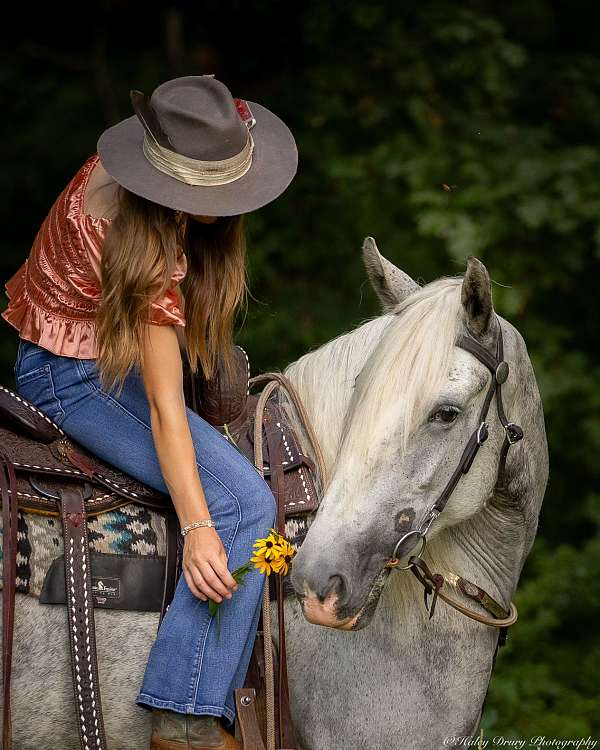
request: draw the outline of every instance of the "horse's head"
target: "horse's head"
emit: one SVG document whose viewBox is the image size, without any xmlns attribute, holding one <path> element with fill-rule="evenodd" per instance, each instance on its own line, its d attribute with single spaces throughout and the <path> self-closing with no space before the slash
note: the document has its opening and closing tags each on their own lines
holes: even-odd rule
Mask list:
<svg viewBox="0 0 600 750">
<path fill-rule="evenodd" d="M 291 581 L 302 604 L 305 617 L 314 623 L 345 629 L 360 629 L 370 621 L 390 570 L 386 565 L 400 537 L 419 527 L 451 477 L 474 430 L 492 377 L 489 369 L 470 353 L 455 345 L 458 337 L 468 335 L 493 354 L 502 329 L 505 359 L 511 372 L 501 391 L 508 418 L 527 426 L 536 423 L 533 438 L 541 455 L 545 449 L 540 399 L 525 346 L 517 331 L 494 313 L 489 275 L 483 263 L 470 257 L 464 278 L 444 278 L 422 287 L 380 255 L 373 240 L 367 237 L 363 256 L 369 277 L 384 307 L 384 330 L 358 370 L 347 405 L 328 484 L 315 517 L 293 564 Z M 469 472 L 461 477 L 443 513 L 433 523 L 427 536 L 430 541 L 443 530 L 469 521 L 500 493 L 498 471 L 505 432 L 497 416 L 495 398 L 489 412 L 489 437 Z M 537 478 L 523 476 L 525 460 L 521 443 L 509 456 L 502 480 L 502 497 L 523 500 L 529 481 L 545 485 L 543 456 Z M 419 538 L 415 534 L 398 553 L 406 557 Z M 518 553 L 524 558 L 529 546 Z M 537 519 L 535 507 L 528 512 Z"/>
</svg>

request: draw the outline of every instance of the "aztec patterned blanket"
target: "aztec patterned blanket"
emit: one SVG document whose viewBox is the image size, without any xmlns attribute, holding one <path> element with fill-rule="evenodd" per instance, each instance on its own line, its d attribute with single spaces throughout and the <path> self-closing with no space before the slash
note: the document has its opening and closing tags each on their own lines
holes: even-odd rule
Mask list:
<svg viewBox="0 0 600 750">
<path fill-rule="evenodd" d="M 166 550 L 166 535 L 165 520 L 163 515 L 139 504 L 129 503 L 116 510 L 104 513 L 88 519 L 90 551 L 120 555 L 164 558 Z M 18 510 L 17 591 L 39 598 L 46 574 L 54 560 L 63 554 L 63 542 L 60 518 Z M 302 542 L 312 519 L 312 515 L 286 519 L 286 537 L 298 548 Z M 2 541 L 0 537 L 0 559 L 2 559 Z M 2 527 L 2 517 L 0 513 L 0 530 Z"/>
</svg>

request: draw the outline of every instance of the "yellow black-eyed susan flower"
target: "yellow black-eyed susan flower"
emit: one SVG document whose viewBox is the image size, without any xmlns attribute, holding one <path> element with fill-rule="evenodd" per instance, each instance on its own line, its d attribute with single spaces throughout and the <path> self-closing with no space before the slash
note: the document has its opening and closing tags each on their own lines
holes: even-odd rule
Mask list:
<svg viewBox="0 0 600 750">
<path fill-rule="evenodd" d="M 284 576 L 288 573 L 291 561 L 296 552 L 295 547 L 289 543 L 287 539 L 274 528 L 269 528 L 270 533 L 267 537 L 255 540 L 252 558 L 230 573 L 239 585 L 244 585 L 244 578 L 251 571 L 253 566 L 262 573 L 269 575 L 273 572 Z M 208 602 L 209 613 L 216 618 L 217 632 L 220 633 L 220 620 L 219 616 L 220 608 L 223 602 L 216 602 L 210 598 Z M 203 601 L 199 600 L 198 605 Z"/>
<path fill-rule="evenodd" d="M 254 567 L 259 569 L 261 573 L 265 573 L 270 576 L 273 569 L 267 560 L 263 557 L 253 557 L 249 559 L 251 559 L 254 564 Z"/>
<path fill-rule="evenodd" d="M 293 557 L 296 551 L 294 547 L 285 539 L 281 545 L 281 553 L 277 558 L 272 561 L 271 566 L 274 572 L 284 575 L 287 574 Z"/>
<path fill-rule="evenodd" d="M 275 534 L 271 533 L 265 538 L 257 539 L 254 545 L 256 555 L 263 555 L 266 560 L 273 559 L 279 556 L 280 552 L 280 542 Z"/>
<path fill-rule="evenodd" d="M 251 562 L 254 563 L 254 567 L 258 569 L 261 573 L 265 573 L 269 576 L 272 571 L 272 566 L 271 562 L 267 560 L 263 554 L 257 554 L 251 557 Z"/>
</svg>

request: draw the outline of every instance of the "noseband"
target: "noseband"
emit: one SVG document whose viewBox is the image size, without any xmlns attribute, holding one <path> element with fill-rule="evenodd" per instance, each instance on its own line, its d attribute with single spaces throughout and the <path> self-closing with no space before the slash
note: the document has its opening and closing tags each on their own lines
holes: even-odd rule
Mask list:
<svg viewBox="0 0 600 750">
<path fill-rule="evenodd" d="M 509 447 L 523 438 L 523 431 L 520 426 L 508 420 L 505 413 L 502 396 L 502 386 L 509 377 L 509 365 L 504 359 L 502 330 L 500 324 L 495 357 L 470 335 L 457 336 L 456 345 L 471 354 L 491 371 L 492 379 L 479 414 L 477 425 L 468 440 L 458 464 L 443 490 L 418 527 L 404 534 L 395 545 L 392 557 L 385 567 L 400 570 L 411 570 L 424 587 L 425 604 L 427 608 L 429 595 L 433 594 L 431 604 L 428 608 L 430 619 L 434 612 L 436 600 L 438 596 L 458 611 L 475 620 L 491 626 L 505 628 L 514 623 L 518 615 L 515 605 L 511 602 L 508 611 L 477 585 L 453 573 L 440 574 L 431 572 L 422 557 L 426 544 L 427 534 L 433 522 L 442 512 L 463 475 L 468 473 L 480 448 L 489 436 L 488 414 L 492 400 L 496 396 L 497 414 L 505 432 L 498 470 L 498 478 L 503 475 Z M 445 583 L 455 588 L 468 597 L 478 602 L 490 613 L 491 617 L 487 617 L 471 610 L 440 590 Z M 415 548 L 419 544 L 418 551 L 409 557 L 407 564 L 401 565 L 397 554 L 407 539 L 413 539 Z"/>
</svg>

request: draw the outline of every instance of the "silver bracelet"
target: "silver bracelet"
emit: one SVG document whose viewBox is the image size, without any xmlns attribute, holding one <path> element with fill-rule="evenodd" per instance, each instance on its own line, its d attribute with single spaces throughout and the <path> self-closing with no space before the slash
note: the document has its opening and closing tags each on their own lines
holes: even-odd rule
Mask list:
<svg viewBox="0 0 600 750">
<path fill-rule="evenodd" d="M 203 527 L 211 527 L 215 528 L 216 526 L 215 522 L 211 519 L 202 519 L 185 526 L 181 530 L 181 535 L 184 536 L 192 530 L 196 528 Z"/>
</svg>

